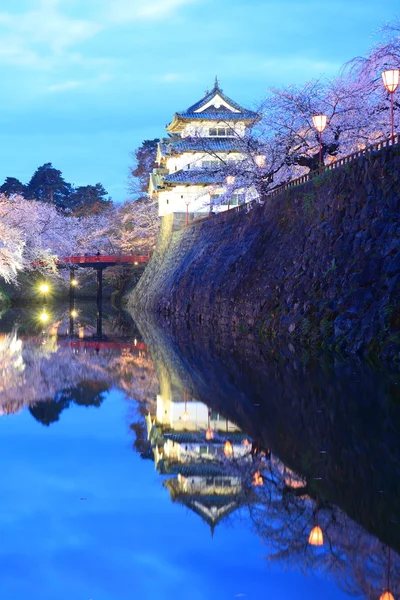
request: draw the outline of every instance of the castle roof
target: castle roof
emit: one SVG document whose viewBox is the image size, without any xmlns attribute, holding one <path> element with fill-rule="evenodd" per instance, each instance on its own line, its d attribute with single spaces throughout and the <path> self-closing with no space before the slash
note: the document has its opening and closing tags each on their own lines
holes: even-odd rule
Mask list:
<svg viewBox="0 0 400 600">
<path fill-rule="evenodd" d="M 232 432 L 226 433 L 214 432 L 214 437 L 209 440 L 205 440 L 205 433 L 200 431 L 169 433 L 164 433 L 164 439 L 167 439 L 179 444 L 190 443 L 202 444 L 207 443 L 207 445 L 217 444 L 223 444 L 228 438 L 233 445 L 242 444 L 245 440 L 249 440 L 249 436 L 242 433 Z"/>
<path fill-rule="evenodd" d="M 243 107 L 224 94 L 216 77 L 214 86 L 211 91 L 207 91 L 204 97 L 184 111 L 175 113 L 172 122 L 167 126 L 167 130 L 173 132 L 177 132 L 181 130 L 186 122 L 194 120 L 203 120 L 220 122 L 239 121 L 256 122 L 259 118 L 258 114 Z"/>
<path fill-rule="evenodd" d="M 164 156 L 178 155 L 187 152 L 243 152 L 243 140 L 236 137 L 211 137 L 207 138 L 179 137 L 173 138 L 165 138 L 161 140 L 159 144 L 159 155 Z"/>
<path fill-rule="evenodd" d="M 243 494 L 233 493 L 229 493 L 229 489 L 226 494 L 213 494 L 185 493 L 177 479 L 170 479 L 163 482 L 163 484 L 170 492 L 171 498 L 173 502 L 177 502 L 185 506 L 200 516 L 211 528 L 212 534 L 216 525 L 230 514 L 242 506 L 254 502 L 254 494 L 252 491 Z"/>
<path fill-rule="evenodd" d="M 194 185 L 201 185 L 220 184 L 224 180 L 224 176 L 221 177 L 221 172 L 218 172 L 218 168 L 216 169 L 191 169 L 178 171 L 165 176 L 162 182 L 164 184 L 177 185 L 181 184 Z"/>
</svg>

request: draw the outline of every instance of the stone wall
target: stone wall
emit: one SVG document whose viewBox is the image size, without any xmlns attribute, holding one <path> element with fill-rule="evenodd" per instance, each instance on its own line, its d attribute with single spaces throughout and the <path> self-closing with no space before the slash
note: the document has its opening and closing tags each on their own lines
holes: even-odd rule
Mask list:
<svg viewBox="0 0 400 600">
<path fill-rule="evenodd" d="M 149 311 L 212 325 L 222 330 L 251 331 L 262 338 L 286 340 L 289 345 L 307 344 L 315 347 L 373 354 L 386 358 L 398 358 L 400 335 L 400 229 L 399 214 L 400 192 L 400 148 L 395 146 L 368 155 L 339 169 L 327 172 L 298 187 L 288 190 L 246 213 L 227 213 L 209 218 L 203 222 L 174 232 L 172 216 L 164 219 L 157 250 L 128 303 Z"/>
</svg>

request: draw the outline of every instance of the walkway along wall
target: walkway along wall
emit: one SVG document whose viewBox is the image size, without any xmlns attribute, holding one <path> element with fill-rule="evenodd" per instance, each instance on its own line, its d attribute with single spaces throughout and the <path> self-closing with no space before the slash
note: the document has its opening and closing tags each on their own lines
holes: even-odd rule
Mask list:
<svg viewBox="0 0 400 600">
<path fill-rule="evenodd" d="M 164 219 L 157 249 L 141 280 L 129 299 L 128 305 L 178 318 L 207 322 L 223 330 L 252 331 L 263 338 L 282 338 L 294 346 L 298 343 L 357 352 L 373 353 L 385 358 L 399 357 L 400 327 L 400 148 L 396 145 L 365 156 L 339 169 L 327 172 L 301 186 L 287 190 L 246 213 L 225 213 L 174 232 L 173 216 Z"/>
</svg>

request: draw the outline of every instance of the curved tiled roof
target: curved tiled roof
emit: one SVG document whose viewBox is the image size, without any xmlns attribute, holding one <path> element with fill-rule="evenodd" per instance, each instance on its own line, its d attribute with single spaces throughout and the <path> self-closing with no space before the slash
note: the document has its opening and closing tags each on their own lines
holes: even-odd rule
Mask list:
<svg viewBox="0 0 400 600">
<path fill-rule="evenodd" d="M 237 118 L 246 118 L 244 115 L 251 119 L 258 118 L 258 114 L 252 111 L 250 111 L 244 108 L 224 94 L 217 81 L 216 81 L 212 90 L 206 93 L 204 97 L 184 111 L 175 113 L 177 116 L 186 117 L 190 116 L 191 117 L 208 118 L 209 115 L 211 119 L 220 119 L 223 114 L 227 115 L 230 120 L 233 116 L 242 115 Z M 228 104 L 240 112 L 233 112 L 223 106 L 219 108 L 209 107 L 206 112 L 198 113 L 196 111 L 213 99 L 216 94 L 217 94 Z"/>
<path fill-rule="evenodd" d="M 222 172 L 218 172 L 205 169 L 187 170 L 182 170 L 166 175 L 163 179 L 163 183 L 180 184 L 206 184 L 219 183 L 225 178 Z"/>
<path fill-rule="evenodd" d="M 234 444 L 241 444 L 246 440 L 251 440 L 246 434 L 233 432 L 226 433 L 214 431 L 214 437 L 210 440 L 205 441 L 205 432 L 200 431 L 188 432 L 182 431 L 184 432 L 170 433 L 164 433 L 164 438 L 179 443 L 219 444 L 223 444 L 228 439 Z"/>
<path fill-rule="evenodd" d="M 205 151 L 206 152 L 239 152 L 243 151 L 243 141 L 237 137 L 215 137 L 193 138 L 189 137 L 183 138 L 179 137 L 177 138 L 165 138 L 160 141 L 159 145 L 162 156 L 178 154 L 185 152 Z"/>
<path fill-rule="evenodd" d="M 257 113 L 243 107 L 224 94 L 217 81 L 212 90 L 206 93 L 204 97 L 184 111 L 176 112 L 171 123 L 166 129 L 173 130 L 176 123 L 180 121 L 202 120 L 219 121 L 257 121 L 260 117 Z M 209 106 L 203 111 L 197 112 L 204 106 L 213 99 L 217 94 L 221 99 L 236 110 L 232 111 L 222 104 L 220 107 L 213 106 Z"/>
<path fill-rule="evenodd" d="M 186 111 L 179 113 L 175 113 L 174 116 L 186 121 L 197 120 L 213 120 L 223 122 L 235 120 L 239 121 L 246 120 L 253 120 L 258 118 L 257 114 L 251 111 L 244 110 L 240 112 L 234 112 L 227 110 L 225 107 L 224 110 L 212 111 L 208 109 L 204 111 L 200 112 L 193 113 Z"/>
</svg>

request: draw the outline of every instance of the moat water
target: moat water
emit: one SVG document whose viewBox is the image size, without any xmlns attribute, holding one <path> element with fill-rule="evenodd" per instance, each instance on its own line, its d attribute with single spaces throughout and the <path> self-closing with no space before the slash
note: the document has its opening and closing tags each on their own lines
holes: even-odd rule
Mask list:
<svg viewBox="0 0 400 600">
<path fill-rule="evenodd" d="M 136 325 L 128 314 L 104 307 L 102 338 L 96 337 L 96 307 L 78 303 L 74 322 L 70 322 L 68 306 L 35 307 L 7 312 L 0 321 L 0 451 L 2 471 L 0 490 L 0 598 L 4 600 L 131 600 L 210 600 L 284 598 L 337 600 L 352 597 L 378 599 L 389 588 L 395 599 L 400 598 L 400 465 L 400 374 L 333 357 L 313 359 L 290 348 L 264 348 L 250 340 L 224 336 L 186 325 L 180 327 L 151 322 L 138 314 Z M 323 545 L 315 545 L 318 527 L 322 531 Z"/>
</svg>

